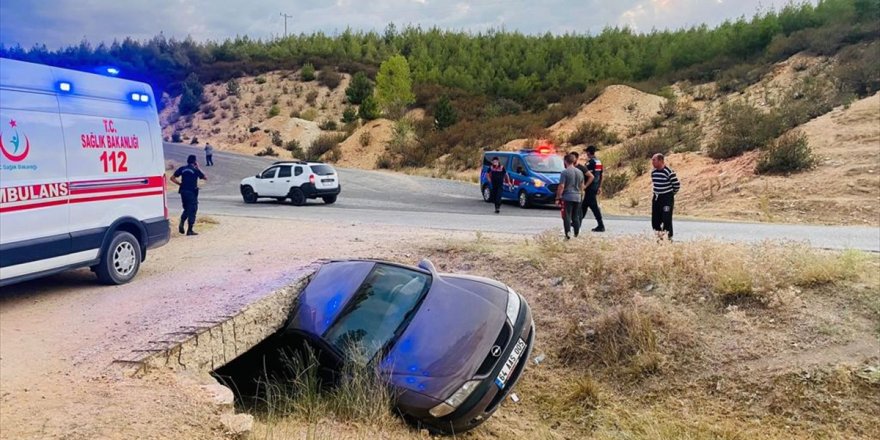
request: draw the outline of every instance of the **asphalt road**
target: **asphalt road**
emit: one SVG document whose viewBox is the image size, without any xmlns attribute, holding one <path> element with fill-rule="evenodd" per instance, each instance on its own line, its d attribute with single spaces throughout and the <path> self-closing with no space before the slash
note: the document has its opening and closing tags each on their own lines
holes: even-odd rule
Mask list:
<svg viewBox="0 0 880 440">
<path fill-rule="evenodd" d="M 387 172 L 349 169 L 338 169 L 343 191 L 334 205 L 326 205 L 319 199 L 300 207 L 265 199 L 256 204 L 244 204 L 239 192 L 239 183 L 242 178 L 257 174 L 276 159 L 246 156 L 215 151 L 213 167 L 201 167 L 208 177 L 200 193 L 200 213 L 237 216 L 299 219 L 314 221 L 350 222 L 355 225 L 383 224 L 425 228 L 532 234 L 551 229 L 562 230 L 558 207 L 520 209 L 511 202 L 503 207 L 501 214 L 494 214 L 491 205 L 484 203 L 477 185 L 454 181 L 411 176 Z M 757 242 L 767 240 L 805 241 L 815 247 L 833 249 L 857 249 L 880 253 L 880 227 L 821 226 L 686 220 L 676 220 L 676 240 L 690 240 L 707 237 L 730 241 Z M 606 216 L 605 223 L 609 235 L 650 233 L 650 220 L 645 217 Z M 177 164 L 183 164 L 188 154 L 197 154 L 201 166 L 204 162 L 203 150 L 184 145 L 165 143 L 165 157 Z M 596 223 L 591 219 L 585 219 L 588 229 Z M 176 202 L 172 196 L 168 202 L 174 210 Z"/>
</svg>

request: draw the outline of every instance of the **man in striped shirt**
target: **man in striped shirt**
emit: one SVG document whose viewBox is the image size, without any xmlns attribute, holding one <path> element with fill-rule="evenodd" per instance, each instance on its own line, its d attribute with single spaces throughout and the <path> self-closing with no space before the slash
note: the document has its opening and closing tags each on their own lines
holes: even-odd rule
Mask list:
<svg viewBox="0 0 880 440">
<path fill-rule="evenodd" d="M 680 183 L 674 171 L 665 165 L 665 159 L 663 154 L 657 153 L 652 158 L 652 162 L 653 170 L 651 174 L 653 189 L 652 216 L 652 227 L 661 240 L 665 231 L 670 241 L 673 236 L 673 226 L 672 222 L 674 203 L 674 197 L 680 188 Z"/>
</svg>

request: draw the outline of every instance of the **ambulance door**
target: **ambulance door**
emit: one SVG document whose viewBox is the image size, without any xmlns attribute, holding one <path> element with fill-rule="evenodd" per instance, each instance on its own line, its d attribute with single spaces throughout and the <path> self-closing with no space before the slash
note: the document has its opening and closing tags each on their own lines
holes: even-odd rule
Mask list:
<svg viewBox="0 0 880 440">
<path fill-rule="evenodd" d="M 52 78 L 38 68 L 30 72 L 3 72 L 0 76 L 23 74 L 33 81 L 45 80 L 45 92 L 13 90 L 0 85 L 0 279 L 7 279 L 58 268 L 86 260 L 88 256 L 72 254 L 69 231 L 68 181 L 61 124 L 58 112 L 58 101 L 52 89 Z"/>
</svg>

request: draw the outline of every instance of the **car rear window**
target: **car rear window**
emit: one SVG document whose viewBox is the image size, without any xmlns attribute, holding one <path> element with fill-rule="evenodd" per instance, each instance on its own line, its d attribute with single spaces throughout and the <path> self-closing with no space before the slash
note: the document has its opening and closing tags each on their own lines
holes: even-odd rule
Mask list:
<svg viewBox="0 0 880 440">
<path fill-rule="evenodd" d="M 335 173 L 335 171 L 332 167 L 325 165 L 309 165 L 314 173 L 321 176 L 330 175 Z"/>
</svg>

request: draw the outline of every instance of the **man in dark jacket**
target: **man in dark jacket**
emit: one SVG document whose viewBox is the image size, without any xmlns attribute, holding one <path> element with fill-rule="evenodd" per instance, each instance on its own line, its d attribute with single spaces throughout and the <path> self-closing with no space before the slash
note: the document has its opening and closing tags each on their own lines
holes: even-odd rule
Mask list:
<svg viewBox="0 0 880 440">
<path fill-rule="evenodd" d="M 601 191 L 601 186 L 604 168 L 602 163 L 596 156 L 596 151 L 598 150 L 595 146 L 591 145 L 586 148 L 587 159 L 586 169 L 593 175 L 593 179 L 591 183 L 587 183 L 582 211 L 582 216 L 586 218 L 587 211 L 591 210 L 597 222 L 597 226 L 591 230 L 594 232 L 604 232 L 605 228 L 598 202 L 598 196 Z"/>
<path fill-rule="evenodd" d="M 181 216 L 179 227 L 179 232 L 191 236 L 198 235 L 193 229 L 196 219 L 196 215 L 198 207 L 198 179 L 207 180 L 205 175 L 199 169 L 195 155 L 189 155 L 187 159 L 187 165 L 179 168 L 175 172 L 171 177 L 171 181 L 178 185 L 183 207 L 183 212 Z M 188 229 L 184 232 L 184 222 L 188 223 Z"/>
<path fill-rule="evenodd" d="M 505 177 L 507 173 L 505 168 L 501 165 L 498 157 L 494 157 L 491 161 L 491 164 L 488 171 L 491 194 L 491 199 L 494 203 L 495 209 L 495 214 L 500 213 L 500 209 L 502 198 L 502 191 Z"/>
</svg>

